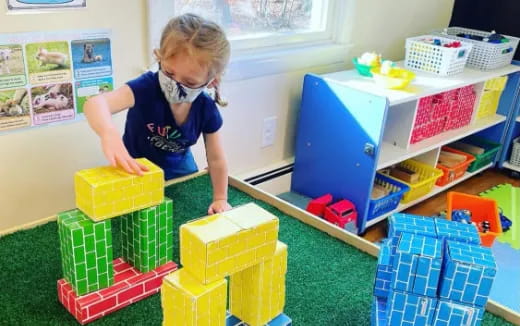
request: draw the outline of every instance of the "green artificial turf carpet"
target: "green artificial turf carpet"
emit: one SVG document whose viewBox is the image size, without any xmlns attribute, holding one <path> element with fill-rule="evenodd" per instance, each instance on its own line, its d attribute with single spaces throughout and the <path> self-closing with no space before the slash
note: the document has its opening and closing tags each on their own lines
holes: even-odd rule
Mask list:
<svg viewBox="0 0 520 326">
<path fill-rule="evenodd" d="M 230 202 L 234 206 L 254 201 L 280 218 L 280 228 L 279 239 L 287 244 L 289 248 L 286 301 L 285 313 L 293 319 L 293 325 L 304 325 L 369 325 L 373 283 L 376 264 L 376 259 L 326 234 L 283 214 L 277 210 L 231 187 L 229 194 Z M 0 238 L 0 325 L 78 325 L 76 321 L 57 300 L 56 280 L 62 278 L 57 227 L 55 221 L 39 227 Z M 174 201 L 174 224 L 175 234 L 174 261 L 179 262 L 178 229 L 183 222 L 206 215 L 212 194 L 208 175 L 166 188 L 166 195 Z M 162 325 L 162 312 L 159 293 L 96 321 L 89 325 Z M 114 258 L 119 256 L 119 224 L 117 218 L 113 223 Z M 486 312 L 483 325 L 510 325 L 502 319 Z"/>
</svg>

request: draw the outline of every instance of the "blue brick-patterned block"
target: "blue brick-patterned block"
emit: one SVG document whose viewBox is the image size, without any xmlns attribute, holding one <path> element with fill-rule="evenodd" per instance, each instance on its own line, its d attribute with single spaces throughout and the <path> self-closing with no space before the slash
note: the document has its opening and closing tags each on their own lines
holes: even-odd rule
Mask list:
<svg viewBox="0 0 520 326">
<path fill-rule="evenodd" d="M 429 236 L 436 237 L 435 224 L 431 217 L 427 217 L 409 214 L 397 213 L 389 217 L 389 225 L 388 238 L 399 236 L 403 232 L 404 232 Z"/>
<path fill-rule="evenodd" d="M 374 286 L 374 296 L 386 298 L 388 296 L 388 292 L 390 288 L 390 284 L 392 276 L 392 254 L 388 238 L 380 245 L 380 249 L 376 271 Z"/>
<path fill-rule="evenodd" d="M 437 239 L 425 236 L 402 233 L 398 244 L 393 262 L 393 271 L 391 283 L 391 288 L 401 291 L 408 292 L 424 296 L 436 297 L 441 270 L 442 262 L 442 243 Z"/>
<path fill-rule="evenodd" d="M 283 313 L 282 313 L 266 324 L 264 325 L 267 326 L 292 326 L 292 320 L 288 316 Z M 232 315 L 228 312 L 226 316 L 226 326 L 248 326 L 248 325 L 238 318 L 236 316 Z"/>
<path fill-rule="evenodd" d="M 435 298 L 423 296 L 391 290 L 389 294 L 387 305 L 386 304 L 388 325 L 393 326 L 428 326 L 432 323 L 436 305 L 437 305 L 437 299 Z"/>
<path fill-rule="evenodd" d="M 386 300 L 387 299 L 383 298 L 374 297 L 373 299 L 371 313 L 371 326 L 387 326 L 386 304 Z"/>
<path fill-rule="evenodd" d="M 393 215 L 389 217 L 389 224 L 388 237 L 391 241 L 392 253 L 394 253 L 398 243 L 399 237 L 403 232 L 413 234 L 428 236 L 435 238 L 437 237 L 435 228 L 435 224 L 432 217 L 428 217 L 420 216 L 409 214 L 399 213 Z"/>
<path fill-rule="evenodd" d="M 291 326 L 292 324 L 292 320 L 286 315 L 282 313 L 283 314 L 281 314 L 269 322 L 266 326 Z"/>
<path fill-rule="evenodd" d="M 485 309 L 482 307 L 471 306 L 443 299 L 440 299 L 437 304 L 434 316 L 434 321 L 432 326 L 457 326 L 461 325 L 468 326 L 477 326 L 481 324 Z"/>
<path fill-rule="evenodd" d="M 494 257 L 490 248 L 452 241 L 447 241 L 444 255 L 443 270 L 439 287 L 439 297 L 448 299 L 481 307 L 485 306 L 495 277 L 497 268 Z"/>
<path fill-rule="evenodd" d="M 476 226 L 472 224 L 467 224 L 443 219 L 439 218 L 434 218 L 435 223 L 436 231 L 438 238 L 444 241 L 451 240 L 460 242 L 469 243 L 480 245 L 481 243 L 480 237 Z"/>
</svg>

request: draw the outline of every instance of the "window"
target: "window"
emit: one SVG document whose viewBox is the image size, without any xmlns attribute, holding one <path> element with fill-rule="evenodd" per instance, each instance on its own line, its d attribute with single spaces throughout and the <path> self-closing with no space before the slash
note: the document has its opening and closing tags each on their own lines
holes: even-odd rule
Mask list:
<svg viewBox="0 0 520 326">
<path fill-rule="evenodd" d="M 193 12 L 217 22 L 224 27 L 230 40 L 241 49 L 282 44 L 300 42 L 304 37 L 307 42 L 311 39 L 324 38 L 323 34 L 327 29 L 327 14 L 330 1 L 325 0 L 199 0 L 175 0 L 175 10 L 180 13 Z"/>
<path fill-rule="evenodd" d="M 157 48 L 162 28 L 172 16 L 188 12 L 192 12 L 217 22 L 224 28 L 232 44 L 232 65 L 240 62 L 241 69 L 240 76 L 234 76 L 239 79 L 251 75 L 265 74 L 273 71 L 274 67 L 291 67 L 296 69 L 294 60 L 297 55 L 299 63 L 306 62 L 307 66 L 323 64 L 328 60 L 338 62 L 338 54 L 331 58 L 327 57 L 327 50 L 323 51 L 324 46 L 335 46 L 336 50 L 343 51 L 342 58 L 346 57 L 346 34 L 348 27 L 345 23 L 353 20 L 347 18 L 351 3 L 355 0 L 148 0 L 149 11 L 150 41 L 150 48 Z M 254 72 L 243 74 L 252 62 L 257 64 Z M 258 65 L 262 60 L 269 63 L 267 69 L 259 69 Z M 285 57 L 292 62 L 281 64 L 272 60 L 279 61 Z M 313 49 L 314 53 L 310 54 L 309 49 Z"/>
</svg>

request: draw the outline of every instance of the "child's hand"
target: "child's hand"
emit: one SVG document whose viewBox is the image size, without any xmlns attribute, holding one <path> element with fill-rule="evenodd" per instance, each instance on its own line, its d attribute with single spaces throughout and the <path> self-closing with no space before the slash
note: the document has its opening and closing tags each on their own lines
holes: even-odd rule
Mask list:
<svg viewBox="0 0 520 326">
<path fill-rule="evenodd" d="M 229 210 L 232 208 L 230 204 L 226 201 L 228 200 L 216 200 L 209 206 L 208 213 L 208 214 L 212 215 L 213 214 L 221 213 L 225 211 Z"/>
<path fill-rule="evenodd" d="M 114 167 L 118 166 L 122 168 L 127 172 L 133 174 L 141 175 L 149 169 L 142 164 L 138 162 L 130 156 L 117 130 L 112 130 L 102 135 L 101 140 L 102 144 L 102 148 L 106 157 L 110 163 Z"/>
</svg>

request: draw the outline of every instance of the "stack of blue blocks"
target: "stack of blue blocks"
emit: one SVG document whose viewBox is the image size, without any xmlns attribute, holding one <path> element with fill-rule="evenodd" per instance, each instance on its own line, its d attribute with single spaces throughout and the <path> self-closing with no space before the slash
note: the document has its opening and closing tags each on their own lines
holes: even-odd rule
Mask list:
<svg viewBox="0 0 520 326">
<path fill-rule="evenodd" d="M 276 317 L 264 326 L 291 326 L 292 324 L 292 320 L 288 316 L 283 313 Z M 232 315 L 228 312 L 226 316 L 226 326 L 248 326 L 248 325 L 238 318 L 236 316 Z"/>
<path fill-rule="evenodd" d="M 374 288 L 374 297 L 371 320 L 373 326 L 456 326 L 461 325 L 476 326 L 481 323 L 485 307 L 496 272 L 496 264 L 490 249 L 481 246 L 478 231 L 474 225 L 455 222 L 442 219 L 403 214 L 395 214 L 389 218 L 389 227 L 388 238 L 381 244 Z"/>
</svg>

